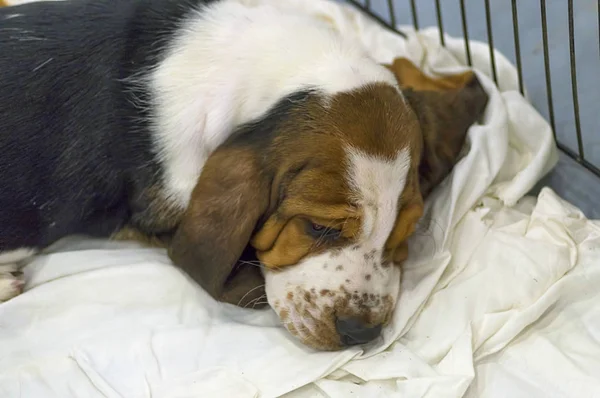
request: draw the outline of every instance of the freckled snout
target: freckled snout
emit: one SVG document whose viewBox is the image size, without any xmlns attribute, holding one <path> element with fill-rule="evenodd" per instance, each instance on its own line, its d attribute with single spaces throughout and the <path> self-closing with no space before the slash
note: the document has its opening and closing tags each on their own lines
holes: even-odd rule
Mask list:
<svg viewBox="0 0 600 398">
<path fill-rule="evenodd" d="M 335 323 L 336 330 L 340 337 L 340 341 L 343 346 L 350 346 L 366 344 L 374 340 L 380 336 L 382 329 L 382 324 L 378 324 L 374 326 L 370 325 L 360 318 L 354 317 L 350 317 L 346 318 L 338 318 Z"/>
<path fill-rule="evenodd" d="M 304 344 L 319 350 L 338 350 L 353 346 L 359 346 L 379 341 L 384 329 L 391 321 L 399 291 L 401 272 L 400 268 L 384 262 L 380 251 L 369 249 L 362 252 L 350 248 L 339 253 L 334 251 L 309 258 L 295 266 L 265 273 L 267 298 L 272 308 L 276 311 L 285 327 Z"/>
</svg>

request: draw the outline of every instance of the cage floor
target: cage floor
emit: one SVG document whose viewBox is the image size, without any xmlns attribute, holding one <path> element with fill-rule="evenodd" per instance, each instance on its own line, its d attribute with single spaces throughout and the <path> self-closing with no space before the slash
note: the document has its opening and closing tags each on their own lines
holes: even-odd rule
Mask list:
<svg viewBox="0 0 600 398">
<path fill-rule="evenodd" d="M 600 163 L 600 80 L 597 73 L 600 69 L 598 4 L 597 0 L 575 0 L 573 9 L 576 64 L 580 120 L 584 153 L 587 160 L 598 167 Z M 550 64 L 556 135 L 561 143 L 577 153 L 578 147 L 571 81 L 571 65 L 570 61 L 568 11 L 566 1 L 547 1 L 546 12 L 547 17 Z M 535 107 L 548 119 L 549 112 L 544 65 L 540 1 L 519 1 L 517 5 L 517 11 L 524 84 Z M 589 218 L 600 218 L 600 180 L 568 157 L 562 155 L 558 167 L 542 182 L 553 188 L 563 197 L 582 209 Z M 494 46 L 516 64 L 513 24 L 512 2 L 508 0 L 490 1 Z M 480 0 L 465 0 L 465 7 L 470 40 L 488 41 L 485 14 L 485 2 Z M 440 1 L 444 31 L 455 37 L 463 37 L 460 1 Z M 420 28 L 437 25 L 435 0 L 416 1 L 418 24 Z M 410 2 L 406 0 L 394 0 L 396 23 L 409 25 L 413 23 Z M 390 22 L 387 0 L 370 0 L 373 11 L 385 20 Z"/>
<path fill-rule="evenodd" d="M 532 194 L 537 194 L 543 186 L 549 186 L 555 190 L 562 198 L 580 208 L 589 219 L 600 219 L 600 179 L 569 157 L 561 153 L 559 161 L 557 165 L 549 175 L 540 181 L 538 185 L 533 190 Z"/>
</svg>

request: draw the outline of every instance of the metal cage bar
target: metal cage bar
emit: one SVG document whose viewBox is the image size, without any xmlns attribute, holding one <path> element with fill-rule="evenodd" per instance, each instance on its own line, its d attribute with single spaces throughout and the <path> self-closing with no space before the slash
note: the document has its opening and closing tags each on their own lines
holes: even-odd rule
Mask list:
<svg viewBox="0 0 600 398">
<path fill-rule="evenodd" d="M 413 24 L 413 26 L 417 31 L 419 28 L 418 17 L 418 13 L 416 5 L 415 0 L 410 0 L 411 12 Z"/>
<path fill-rule="evenodd" d="M 493 36 L 491 16 L 490 9 L 490 4 L 489 0 L 485 0 L 485 11 L 486 25 L 488 40 L 490 55 L 490 60 L 492 72 L 493 79 L 496 84 L 498 83 L 496 66 L 495 59 L 495 48 L 493 42 Z"/>
<path fill-rule="evenodd" d="M 555 141 L 557 140 L 556 133 L 554 112 L 554 108 L 551 77 L 550 63 L 547 28 L 546 5 L 546 0 L 540 0 L 540 1 L 542 32 L 543 50 L 545 71 L 546 91 L 548 106 L 548 110 L 550 122 L 553 132 Z"/>
<path fill-rule="evenodd" d="M 600 177 L 600 167 L 587 160 L 585 156 L 581 122 L 577 77 L 577 65 L 575 45 L 575 25 L 573 5 L 573 0 L 568 0 L 569 59 L 575 130 L 577 141 L 577 150 L 572 149 L 558 139 L 556 133 L 556 118 L 553 92 L 548 33 L 547 6 L 546 0 L 539 0 L 540 8 L 540 13 L 546 93 L 549 120 L 558 148 L 565 154 L 599 177 Z M 363 0 L 362 4 L 357 0 L 345 0 L 368 14 L 385 27 L 392 30 L 405 37 L 407 36 L 396 29 L 396 16 L 394 6 L 395 2 L 401 0 L 386 0 L 390 23 L 373 13 L 371 0 Z M 516 64 L 520 91 L 524 92 L 523 70 L 517 0 L 511 0 L 511 7 Z M 496 64 L 490 0 L 484 0 L 485 14 L 485 27 L 490 53 L 491 72 L 494 82 L 498 84 L 498 78 Z M 470 45 L 465 0 L 459 0 L 460 13 L 465 52 L 467 63 L 471 66 L 473 62 Z M 445 46 L 444 27 L 441 0 L 431 0 L 435 6 L 435 15 L 440 34 L 440 43 Z M 415 29 L 419 29 L 419 17 L 416 0 L 409 0 L 412 23 Z M 598 51 L 600 57 L 600 0 L 598 0 Z"/>
<path fill-rule="evenodd" d="M 581 131 L 580 115 L 577 84 L 576 58 L 575 53 L 574 26 L 573 9 L 573 0 L 568 0 L 569 42 L 570 57 L 571 77 L 572 94 L 577 140 L 579 153 L 578 158 L 579 161 L 585 160 L 583 142 Z"/>
<path fill-rule="evenodd" d="M 387 1 L 388 5 L 388 10 L 390 17 L 390 23 L 393 28 L 396 28 L 396 19 L 394 5 L 394 0 L 389 0 Z"/>
<path fill-rule="evenodd" d="M 440 38 L 440 42 L 442 46 L 445 46 L 444 33 L 441 5 L 440 4 L 440 0 L 435 0 L 436 12 L 436 16 L 439 33 Z"/>
<path fill-rule="evenodd" d="M 460 9 L 461 15 L 462 29 L 464 40 L 465 50 L 467 62 L 469 66 L 472 66 L 472 61 L 470 47 L 468 28 L 466 13 L 465 4 L 465 0 L 460 0 Z"/>
<path fill-rule="evenodd" d="M 519 87 L 521 94 L 524 94 L 523 79 L 520 44 L 519 36 L 518 15 L 517 4 L 517 0 L 512 0 L 511 5 L 512 14 L 513 22 L 513 34 L 514 38 L 515 54 L 517 67 Z"/>
</svg>

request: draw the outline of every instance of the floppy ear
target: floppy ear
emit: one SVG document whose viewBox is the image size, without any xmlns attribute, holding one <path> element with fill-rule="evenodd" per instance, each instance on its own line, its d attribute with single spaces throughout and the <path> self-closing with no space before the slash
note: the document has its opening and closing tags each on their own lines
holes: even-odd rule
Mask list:
<svg viewBox="0 0 600 398">
<path fill-rule="evenodd" d="M 264 279 L 258 265 L 243 264 L 238 261 L 242 255 L 251 255 L 251 251 L 245 250 L 259 219 L 266 211 L 268 205 L 269 183 L 261 168 L 257 154 L 253 150 L 242 147 L 223 146 L 210 156 L 204 167 L 193 193 L 187 209 L 170 245 L 169 254 L 174 263 L 183 270 L 217 300 L 243 306 L 264 295 Z"/>
<path fill-rule="evenodd" d="M 386 243 L 386 247 L 390 260 L 397 264 L 402 263 L 408 256 L 408 251 L 407 240 L 414 232 L 417 224 L 423 213 L 424 206 L 423 197 L 420 191 L 420 184 L 417 163 L 411 167 L 415 168 L 409 172 L 404 190 L 400 199 L 400 208 L 396 220 L 395 226 Z"/>
<path fill-rule="evenodd" d="M 447 176 L 457 161 L 465 140 L 466 134 L 470 126 L 480 118 L 488 102 L 488 96 L 474 73 L 470 71 L 459 74 L 434 78 L 426 75 L 407 59 L 399 58 L 394 61 L 393 65 L 387 67 L 394 73 L 403 92 L 419 119 L 423 140 L 423 149 L 419 167 L 421 194 L 425 197 Z"/>
<path fill-rule="evenodd" d="M 423 201 L 431 192 L 450 172 L 457 161 L 469 127 L 480 118 L 487 104 L 488 98 L 475 74 L 469 71 L 464 73 L 435 78 L 426 75 L 407 59 L 399 58 L 391 65 L 386 65 L 395 75 L 406 99 L 418 117 L 422 138 L 422 149 L 419 163 L 413 165 L 413 171 L 408 177 L 406 186 L 401 199 L 401 206 L 394 229 L 388 240 L 387 247 L 393 254 L 392 259 L 397 263 L 404 261 L 408 255 L 406 240 L 414 232 L 415 227 L 423 212 Z"/>
</svg>

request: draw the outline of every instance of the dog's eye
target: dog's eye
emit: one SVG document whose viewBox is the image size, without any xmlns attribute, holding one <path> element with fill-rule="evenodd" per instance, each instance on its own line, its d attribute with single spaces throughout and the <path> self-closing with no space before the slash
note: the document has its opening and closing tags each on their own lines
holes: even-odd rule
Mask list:
<svg viewBox="0 0 600 398">
<path fill-rule="evenodd" d="M 329 227 L 319 224 L 310 222 L 308 226 L 308 234 L 317 239 L 336 240 L 341 237 L 341 230 Z"/>
<path fill-rule="evenodd" d="M 322 225 L 314 223 L 312 223 L 311 226 L 313 230 L 314 231 L 318 233 L 326 229 L 326 227 Z"/>
</svg>

